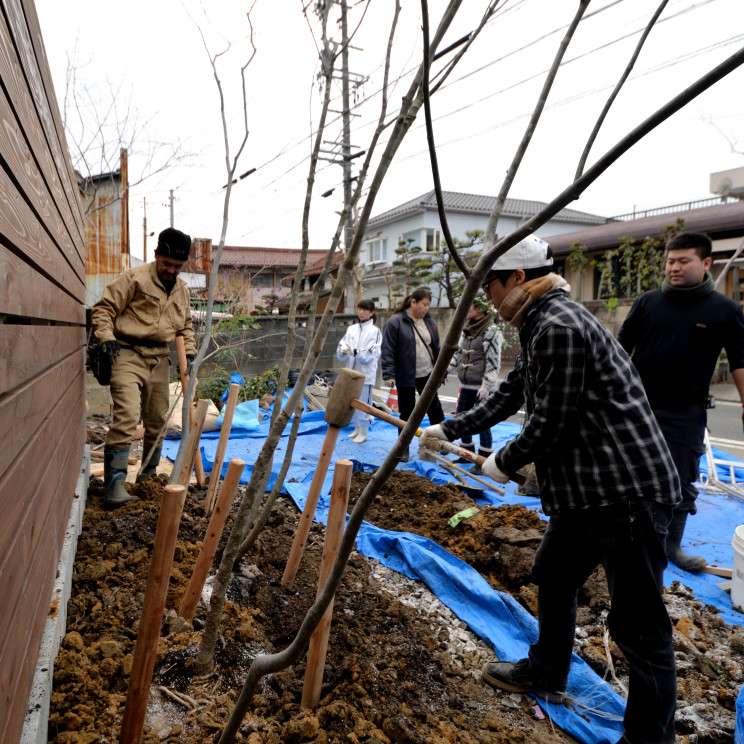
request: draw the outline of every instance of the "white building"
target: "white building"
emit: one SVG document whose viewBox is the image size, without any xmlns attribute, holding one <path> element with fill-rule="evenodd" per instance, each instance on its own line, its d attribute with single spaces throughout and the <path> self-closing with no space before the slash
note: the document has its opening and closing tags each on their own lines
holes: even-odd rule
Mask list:
<svg viewBox="0 0 744 744">
<path fill-rule="evenodd" d="M 396 248 L 402 243 L 422 248 L 425 253 L 439 252 L 443 246 L 442 234 L 434 190 L 370 219 L 360 260 L 364 271 L 364 299 L 373 299 L 380 308 L 389 308 L 389 285 Z M 454 239 L 466 240 L 466 231 L 485 230 L 497 197 L 443 191 L 444 204 L 450 231 Z M 607 218 L 570 209 L 563 209 L 537 231 L 538 235 L 553 235 L 607 223 Z M 542 202 L 507 198 L 497 228 L 498 234 L 505 235 L 533 216 L 546 205 Z M 448 306 L 447 300 L 432 286 L 433 305 Z"/>
</svg>

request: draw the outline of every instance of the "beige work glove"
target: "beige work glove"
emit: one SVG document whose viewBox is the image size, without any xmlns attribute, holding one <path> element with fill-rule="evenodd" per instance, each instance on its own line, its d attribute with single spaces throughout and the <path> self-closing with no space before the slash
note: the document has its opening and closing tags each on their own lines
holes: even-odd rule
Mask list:
<svg viewBox="0 0 744 744">
<path fill-rule="evenodd" d="M 508 483 L 511 479 L 509 475 L 500 470 L 495 459 L 496 453 L 492 453 L 486 460 L 481 467 L 481 469 L 485 475 L 495 482 L 502 484 Z"/>
<path fill-rule="evenodd" d="M 432 425 L 424 429 L 419 439 L 419 447 L 427 448 L 436 451 L 440 451 L 441 447 L 440 441 L 449 441 L 440 424 L 435 425 Z"/>
</svg>

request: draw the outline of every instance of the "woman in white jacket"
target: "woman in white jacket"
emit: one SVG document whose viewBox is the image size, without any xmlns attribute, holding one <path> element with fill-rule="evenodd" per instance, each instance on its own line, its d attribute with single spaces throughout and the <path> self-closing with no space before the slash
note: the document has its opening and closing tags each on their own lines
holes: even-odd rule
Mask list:
<svg viewBox="0 0 744 744">
<path fill-rule="evenodd" d="M 372 390 L 376 382 L 378 361 L 381 355 L 382 332 L 375 324 L 376 317 L 374 302 L 370 300 L 361 300 L 357 306 L 358 322 L 349 327 L 338 345 L 337 354 L 338 359 L 346 362 L 346 368 L 362 372 L 365 376 L 365 383 L 360 399 L 372 406 Z M 349 436 L 356 443 L 365 442 L 372 416 L 355 411 L 353 418 L 355 428 Z"/>
</svg>

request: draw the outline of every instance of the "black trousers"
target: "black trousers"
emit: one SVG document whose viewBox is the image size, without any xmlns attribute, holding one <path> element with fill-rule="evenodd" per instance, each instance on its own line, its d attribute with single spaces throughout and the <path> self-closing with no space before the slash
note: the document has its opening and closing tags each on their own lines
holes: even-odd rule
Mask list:
<svg viewBox="0 0 744 744">
<path fill-rule="evenodd" d="M 671 744 L 675 741 L 676 669 L 672 640 L 672 626 L 663 599 L 663 572 L 667 563 L 664 546 L 672 511 L 670 507 L 646 501 L 631 503 L 624 501 L 610 506 L 570 511 L 551 517 L 545 534 L 534 558 L 533 577 L 538 586 L 538 640 L 530 648 L 529 656 L 536 675 L 550 685 L 560 686 L 566 682 L 574 643 L 578 592 L 599 563 L 604 566 L 611 603 L 608 619 L 609 632 L 626 657 L 630 669 L 628 695 L 624 719 L 624 735 L 630 744 Z"/>
<path fill-rule="evenodd" d="M 678 511 L 693 514 L 697 512 L 696 501 L 699 492 L 693 484 L 699 479 L 699 468 L 700 456 L 705 452 L 704 435 L 707 422 L 707 411 L 700 405 L 678 409 L 653 409 L 653 412 L 665 439 L 680 479 L 682 497 L 682 501 L 677 507 Z"/>
<path fill-rule="evenodd" d="M 415 405 L 416 391 L 421 392 L 425 386 L 429 379 L 429 375 L 415 379 L 415 387 L 398 387 L 398 402 L 401 420 L 407 421 L 411 414 Z M 436 392 L 427 411 L 429 418 L 430 424 L 437 424 L 444 421 L 444 415 L 440 401 Z"/>
</svg>

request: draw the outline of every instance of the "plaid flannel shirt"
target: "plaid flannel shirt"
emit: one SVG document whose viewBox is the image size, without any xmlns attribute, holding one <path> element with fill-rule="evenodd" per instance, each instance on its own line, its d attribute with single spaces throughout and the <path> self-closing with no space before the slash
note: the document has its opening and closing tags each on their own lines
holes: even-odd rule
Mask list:
<svg viewBox="0 0 744 744">
<path fill-rule="evenodd" d="M 514 473 L 522 466 L 534 461 L 544 512 L 549 515 L 568 509 L 579 509 L 609 505 L 620 500 L 649 499 L 673 506 L 680 501 L 680 484 L 669 451 L 649 406 L 641 381 L 626 353 L 601 322 L 559 290 L 551 290 L 538 299 L 528 312 L 520 331 L 521 350 L 515 366 L 500 387 L 474 408 L 447 420 L 442 426 L 449 440 L 490 427 L 516 413 L 525 403 L 528 417 L 520 434 L 495 454 L 496 465 L 505 473 Z"/>
</svg>

